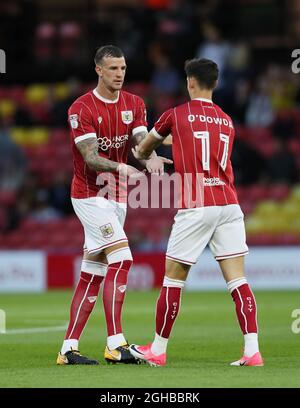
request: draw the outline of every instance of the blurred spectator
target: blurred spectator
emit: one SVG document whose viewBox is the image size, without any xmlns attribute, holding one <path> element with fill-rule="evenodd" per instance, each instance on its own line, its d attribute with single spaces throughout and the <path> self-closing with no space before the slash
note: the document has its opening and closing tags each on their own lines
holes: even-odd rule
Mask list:
<svg viewBox="0 0 300 408">
<path fill-rule="evenodd" d="M 51 92 L 51 98 L 52 100 L 50 106 L 50 118 L 51 116 L 50 125 L 52 127 L 67 127 L 67 112 L 69 107 L 80 94 L 80 82 L 73 77 L 64 84 L 64 89 L 62 93 L 62 88 L 61 86 L 60 91 L 52 87 Z"/>
<path fill-rule="evenodd" d="M 295 118 L 293 114 L 293 112 L 287 111 L 278 111 L 275 119 L 271 127 L 272 132 L 275 138 L 280 139 L 283 141 L 286 141 L 292 138 L 296 135 L 296 123 Z"/>
<path fill-rule="evenodd" d="M 245 122 L 246 113 L 249 101 L 250 85 L 249 81 L 240 79 L 241 80 L 237 80 L 235 86 L 232 106 L 230 111 L 232 118 L 236 124 L 244 124 Z"/>
<path fill-rule="evenodd" d="M 38 222 L 42 223 L 61 218 L 61 213 L 50 205 L 50 195 L 48 190 L 44 189 L 39 189 L 35 198 L 35 202 L 34 202 L 32 211 L 28 214 L 28 218 Z"/>
<path fill-rule="evenodd" d="M 136 51 L 139 47 L 141 40 L 141 31 L 137 29 L 134 19 L 127 10 L 125 11 L 121 9 L 120 11 L 115 13 L 115 28 L 116 26 L 115 40 L 126 56 L 126 61 L 131 61 L 136 55 Z"/>
<path fill-rule="evenodd" d="M 161 93 L 171 94 L 175 94 L 178 90 L 179 86 L 179 79 L 180 81 L 179 75 L 176 69 L 172 67 L 169 60 L 167 56 L 161 54 L 156 56 L 153 60 L 154 65 L 154 69 L 153 74 L 151 79 L 151 83 L 153 91 L 158 91 Z"/>
<path fill-rule="evenodd" d="M 30 172 L 27 175 L 22 186 L 21 187 L 18 192 L 16 207 L 16 211 L 19 215 L 19 218 L 25 218 L 30 212 L 33 207 L 35 202 L 35 198 L 39 187 L 38 184 L 38 176 L 35 174 Z"/>
<path fill-rule="evenodd" d="M 227 68 L 229 60 L 231 47 L 230 43 L 222 38 L 220 33 L 214 25 L 210 23 L 205 23 L 202 28 L 203 32 L 204 40 L 197 50 L 196 55 L 199 58 L 205 58 L 213 60 L 217 64 L 219 68 L 219 77 L 217 90 L 225 86 L 224 79 L 224 75 L 226 67 Z"/>
<path fill-rule="evenodd" d="M 259 153 L 259 152 L 240 139 L 236 139 L 234 143 L 232 155 L 231 159 L 234 171 L 235 181 L 236 185 L 247 185 L 259 182 L 262 176 L 265 169 L 265 161 L 263 157 Z"/>
<path fill-rule="evenodd" d="M 295 158 L 293 154 L 288 150 L 287 145 L 283 140 L 277 139 L 275 144 L 276 148 L 275 152 L 267 162 L 267 174 L 271 182 L 275 183 L 280 182 L 291 183 L 295 183 L 298 178 L 297 168 Z"/>
<path fill-rule="evenodd" d="M 269 92 L 272 105 L 274 109 L 279 110 L 285 110 L 289 109 L 295 105 L 296 93 L 296 88 L 292 80 L 293 73 L 288 69 L 275 64 L 272 64 L 267 68 L 265 77 L 269 85 Z"/>
<path fill-rule="evenodd" d="M 62 171 L 55 173 L 53 181 L 50 187 L 49 196 L 49 201 L 51 206 L 60 213 L 66 215 L 73 213 L 73 209 L 71 204 L 70 195 L 70 178 L 68 174 Z"/>
<path fill-rule="evenodd" d="M 261 126 L 266 127 L 270 125 L 273 121 L 275 114 L 271 101 L 269 93 L 268 84 L 265 78 L 261 76 L 257 82 L 255 91 L 250 95 L 249 104 L 246 111 L 246 124 L 251 127 Z"/>
<path fill-rule="evenodd" d="M 237 40 L 236 42 L 231 44 L 229 57 L 228 58 L 228 67 L 233 71 L 237 78 L 248 73 L 251 61 L 250 60 L 250 52 L 249 47 L 246 42 L 241 40 Z"/>
<path fill-rule="evenodd" d="M 24 155 L 22 151 L 11 139 L 8 132 L 5 130 L 0 128 L 0 190 L 9 190 L 16 191 L 21 185 L 24 180 L 26 173 L 26 160 Z"/>
</svg>

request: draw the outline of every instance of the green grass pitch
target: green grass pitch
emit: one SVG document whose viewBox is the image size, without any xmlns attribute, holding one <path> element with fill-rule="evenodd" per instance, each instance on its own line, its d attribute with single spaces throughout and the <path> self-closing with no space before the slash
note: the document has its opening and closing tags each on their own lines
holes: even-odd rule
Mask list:
<svg viewBox="0 0 300 408">
<path fill-rule="evenodd" d="M 72 291 L 55 291 L 42 294 L 0 295 L 0 308 L 6 312 L 7 326 L 7 334 L 0 334 L 0 388 L 11 387 L 33 388 L 48 387 L 142 388 L 227 387 L 300 387 L 300 334 L 293 334 L 291 327 L 293 320 L 291 316 L 293 309 L 300 309 L 300 299 L 299 292 L 256 292 L 259 316 L 261 351 L 265 360 L 265 367 L 232 367 L 228 364 L 241 356 L 242 338 L 236 320 L 233 303 L 229 294 L 225 292 L 185 292 L 182 299 L 181 312 L 176 322 L 169 345 L 167 366 L 156 368 L 145 365 L 107 365 L 103 358 L 106 335 L 102 304 L 99 299 L 80 342 L 80 349 L 83 354 L 100 360 L 100 366 L 55 366 L 56 358 L 65 332 L 58 329 L 68 321 L 69 306 L 72 295 Z M 154 329 L 155 305 L 158 291 L 151 292 L 128 292 L 125 300 L 123 320 L 124 330 L 129 342 L 144 344 L 152 340 Z M 11 330 L 48 327 L 50 331 L 24 333 Z M 59 331 L 51 331 L 54 326 Z"/>
</svg>

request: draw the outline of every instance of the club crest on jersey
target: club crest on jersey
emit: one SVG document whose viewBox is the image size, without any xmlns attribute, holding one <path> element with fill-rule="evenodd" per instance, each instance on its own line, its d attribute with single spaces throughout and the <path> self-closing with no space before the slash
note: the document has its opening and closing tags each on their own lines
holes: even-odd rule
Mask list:
<svg viewBox="0 0 300 408">
<path fill-rule="evenodd" d="M 73 114 L 69 116 L 70 124 L 73 129 L 76 129 L 78 126 L 78 116 L 77 114 Z"/>
<path fill-rule="evenodd" d="M 123 123 L 127 125 L 131 123 L 133 120 L 133 112 L 131 111 L 121 111 L 121 115 Z"/>
<path fill-rule="evenodd" d="M 97 119 L 99 124 L 103 123 L 102 122 L 102 117 L 100 116 L 99 115 L 98 119 Z"/>
<path fill-rule="evenodd" d="M 107 224 L 100 226 L 100 230 L 102 234 L 103 237 L 106 238 L 111 238 L 113 236 L 114 232 L 113 228 L 110 222 L 109 224 Z"/>
</svg>

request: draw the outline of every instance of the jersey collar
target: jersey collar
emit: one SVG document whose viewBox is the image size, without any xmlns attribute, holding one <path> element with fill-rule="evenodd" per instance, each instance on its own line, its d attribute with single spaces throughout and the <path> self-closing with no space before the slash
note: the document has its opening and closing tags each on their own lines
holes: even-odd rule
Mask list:
<svg viewBox="0 0 300 408">
<path fill-rule="evenodd" d="M 97 92 L 96 87 L 93 91 L 93 93 L 97 98 L 103 102 L 108 103 L 117 103 L 119 99 L 120 91 L 118 91 L 118 95 L 116 99 L 114 100 L 107 99 L 103 97 Z"/>
<path fill-rule="evenodd" d="M 208 102 L 213 103 L 213 101 L 209 99 L 203 98 L 195 98 L 192 100 L 198 100 Z"/>
</svg>

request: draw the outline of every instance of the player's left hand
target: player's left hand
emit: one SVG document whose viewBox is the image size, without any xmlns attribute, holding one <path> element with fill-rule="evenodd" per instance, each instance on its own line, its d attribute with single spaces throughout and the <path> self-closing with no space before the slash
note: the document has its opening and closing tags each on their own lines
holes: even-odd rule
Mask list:
<svg viewBox="0 0 300 408">
<path fill-rule="evenodd" d="M 164 157 L 158 156 L 155 157 L 151 158 L 146 161 L 146 168 L 149 173 L 154 174 L 163 175 L 164 173 L 164 163 L 171 164 L 173 163 L 173 161 Z"/>
</svg>

